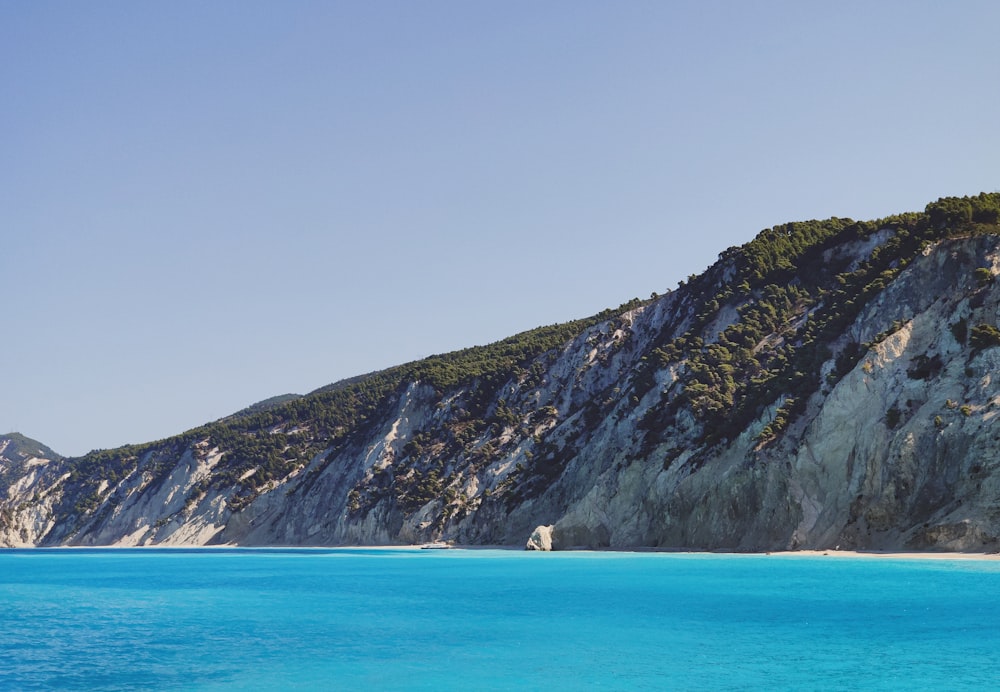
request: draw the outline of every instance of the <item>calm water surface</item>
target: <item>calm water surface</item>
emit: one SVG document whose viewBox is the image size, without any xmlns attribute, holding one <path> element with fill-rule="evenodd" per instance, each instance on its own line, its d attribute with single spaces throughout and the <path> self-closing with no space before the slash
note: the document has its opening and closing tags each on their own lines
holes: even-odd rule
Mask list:
<svg viewBox="0 0 1000 692">
<path fill-rule="evenodd" d="M 1000 682 L 1000 562 L 610 553 L 529 553 L 505 551 L 327 550 L 143 550 L 0 550 L 0 690 L 455 689 L 987 689 Z"/>
</svg>

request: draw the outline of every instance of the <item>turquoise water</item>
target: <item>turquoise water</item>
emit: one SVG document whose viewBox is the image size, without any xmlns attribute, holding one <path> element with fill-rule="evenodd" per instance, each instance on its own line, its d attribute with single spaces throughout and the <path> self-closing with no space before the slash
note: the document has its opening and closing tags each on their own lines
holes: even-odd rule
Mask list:
<svg viewBox="0 0 1000 692">
<path fill-rule="evenodd" d="M 986 689 L 1000 682 L 1000 562 L 615 553 L 528 553 L 509 551 L 317 550 L 146 550 L 0 551 L 0 690 L 450 689 Z"/>
</svg>

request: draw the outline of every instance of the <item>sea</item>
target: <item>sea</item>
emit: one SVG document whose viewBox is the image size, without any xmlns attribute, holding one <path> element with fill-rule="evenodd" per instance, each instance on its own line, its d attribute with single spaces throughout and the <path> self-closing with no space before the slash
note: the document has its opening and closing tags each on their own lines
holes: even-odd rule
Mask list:
<svg viewBox="0 0 1000 692">
<path fill-rule="evenodd" d="M 0 690 L 662 690 L 796 690 L 995 689 L 1000 683 L 1000 562 L 776 555 L 597 552 L 538 553 L 498 550 L 323 549 L 36 549 L 0 551 Z"/>
</svg>

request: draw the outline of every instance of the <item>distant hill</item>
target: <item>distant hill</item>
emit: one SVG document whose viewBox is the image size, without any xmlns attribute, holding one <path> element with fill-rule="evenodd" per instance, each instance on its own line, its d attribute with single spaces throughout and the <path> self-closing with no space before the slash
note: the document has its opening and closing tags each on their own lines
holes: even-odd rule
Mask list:
<svg viewBox="0 0 1000 692">
<path fill-rule="evenodd" d="M 836 218 L 779 224 L 720 254 L 717 263 L 672 290 L 579 320 L 537 328 L 491 344 L 434 356 L 328 385 L 304 396 L 284 395 L 164 440 L 31 465 L 12 465 L 0 480 L 0 545 L 308 545 L 417 543 L 440 540 L 471 544 L 608 547 L 755 551 L 808 548 L 1000 551 L 1000 443 L 995 420 L 1000 410 L 1000 193 L 938 199 L 919 211 L 868 221 Z M 649 248 L 622 248 L 619 257 L 624 281 L 628 254 Z"/>
<path fill-rule="evenodd" d="M 16 432 L 0 435 L 0 458 L 8 460 L 23 460 L 34 457 L 56 460 L 64 458 L 43 444 Z"/>
</svg>

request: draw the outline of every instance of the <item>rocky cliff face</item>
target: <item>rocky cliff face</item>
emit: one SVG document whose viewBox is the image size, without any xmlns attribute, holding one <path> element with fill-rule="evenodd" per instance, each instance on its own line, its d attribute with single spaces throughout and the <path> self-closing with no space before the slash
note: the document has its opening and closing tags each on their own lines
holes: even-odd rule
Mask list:
<svg viewBox="0 0 1000 692">
<path fill-rule="evenodd" d="M 554 523 L 556 544 L 693 546 L 747 550 L 794 548 L 933 548 L 959 550 L 996 549 L 1000 514 L 997 468 L 1000 463 L 1000 434 L 994 423 L 1000 402 L 997 378 L 1000 348 L 973 349 L 955 336 L 952 325 L 996 321 L 1000 296 L 994 283 L 982 287 L 972 278 L 975 268 L 988 266 L 995 274 L 1000 243 L 995 237 L 944 243 L 929 250 L 871 303 L 847 331 L 860 342 L 876 340 L 870 350 L 844 377 L 812 394 L 803 413 L 773 445 L 762 446 L 756 434 L 771 416 L 767 414 L 731 442 L 721 445 L 695 466 L 690 446 L 665 470 L 640 458 L 604 472 Z M 684 438 L 685 421 L 681 420 L 666 439 Z"/>
<path fill-rule="evenodd" d="M 52 479 L 61 477 L 63 472 L 62 457 L 40 443 L 15 433 L 0 436 L 0 546 L 19 547 L 37 545 L 54 526 L 56 520 L 51 506 L 59 493 L 52 493 Z"/>
<path fill-rule="evenodd" d="M 728 251 L 706 273 L 677 290 L 574 326 L 555 347 L 522 348 L 525 338 L 489 352 L 503 367 L 480 367 L 486 352 L 473 349 L 400 370 L 366 376 L 148 446 L 94 453 L 80 459 L 0 458 L 0 545 L 199 545 L 203 544 L 304 545 L 415 543 L 441 539 L 462 543 L 523 545 L 533 535 L 535 547 L 656 547 L 747 550 L 805 548 L 1000 550 L 1000 381 L 1000 286 L 1000 239 L 994 219 L 930 207 L 924 213 L 864 224 L 841 220 L 771 229 L 746 246 Z"/>
</svg>

